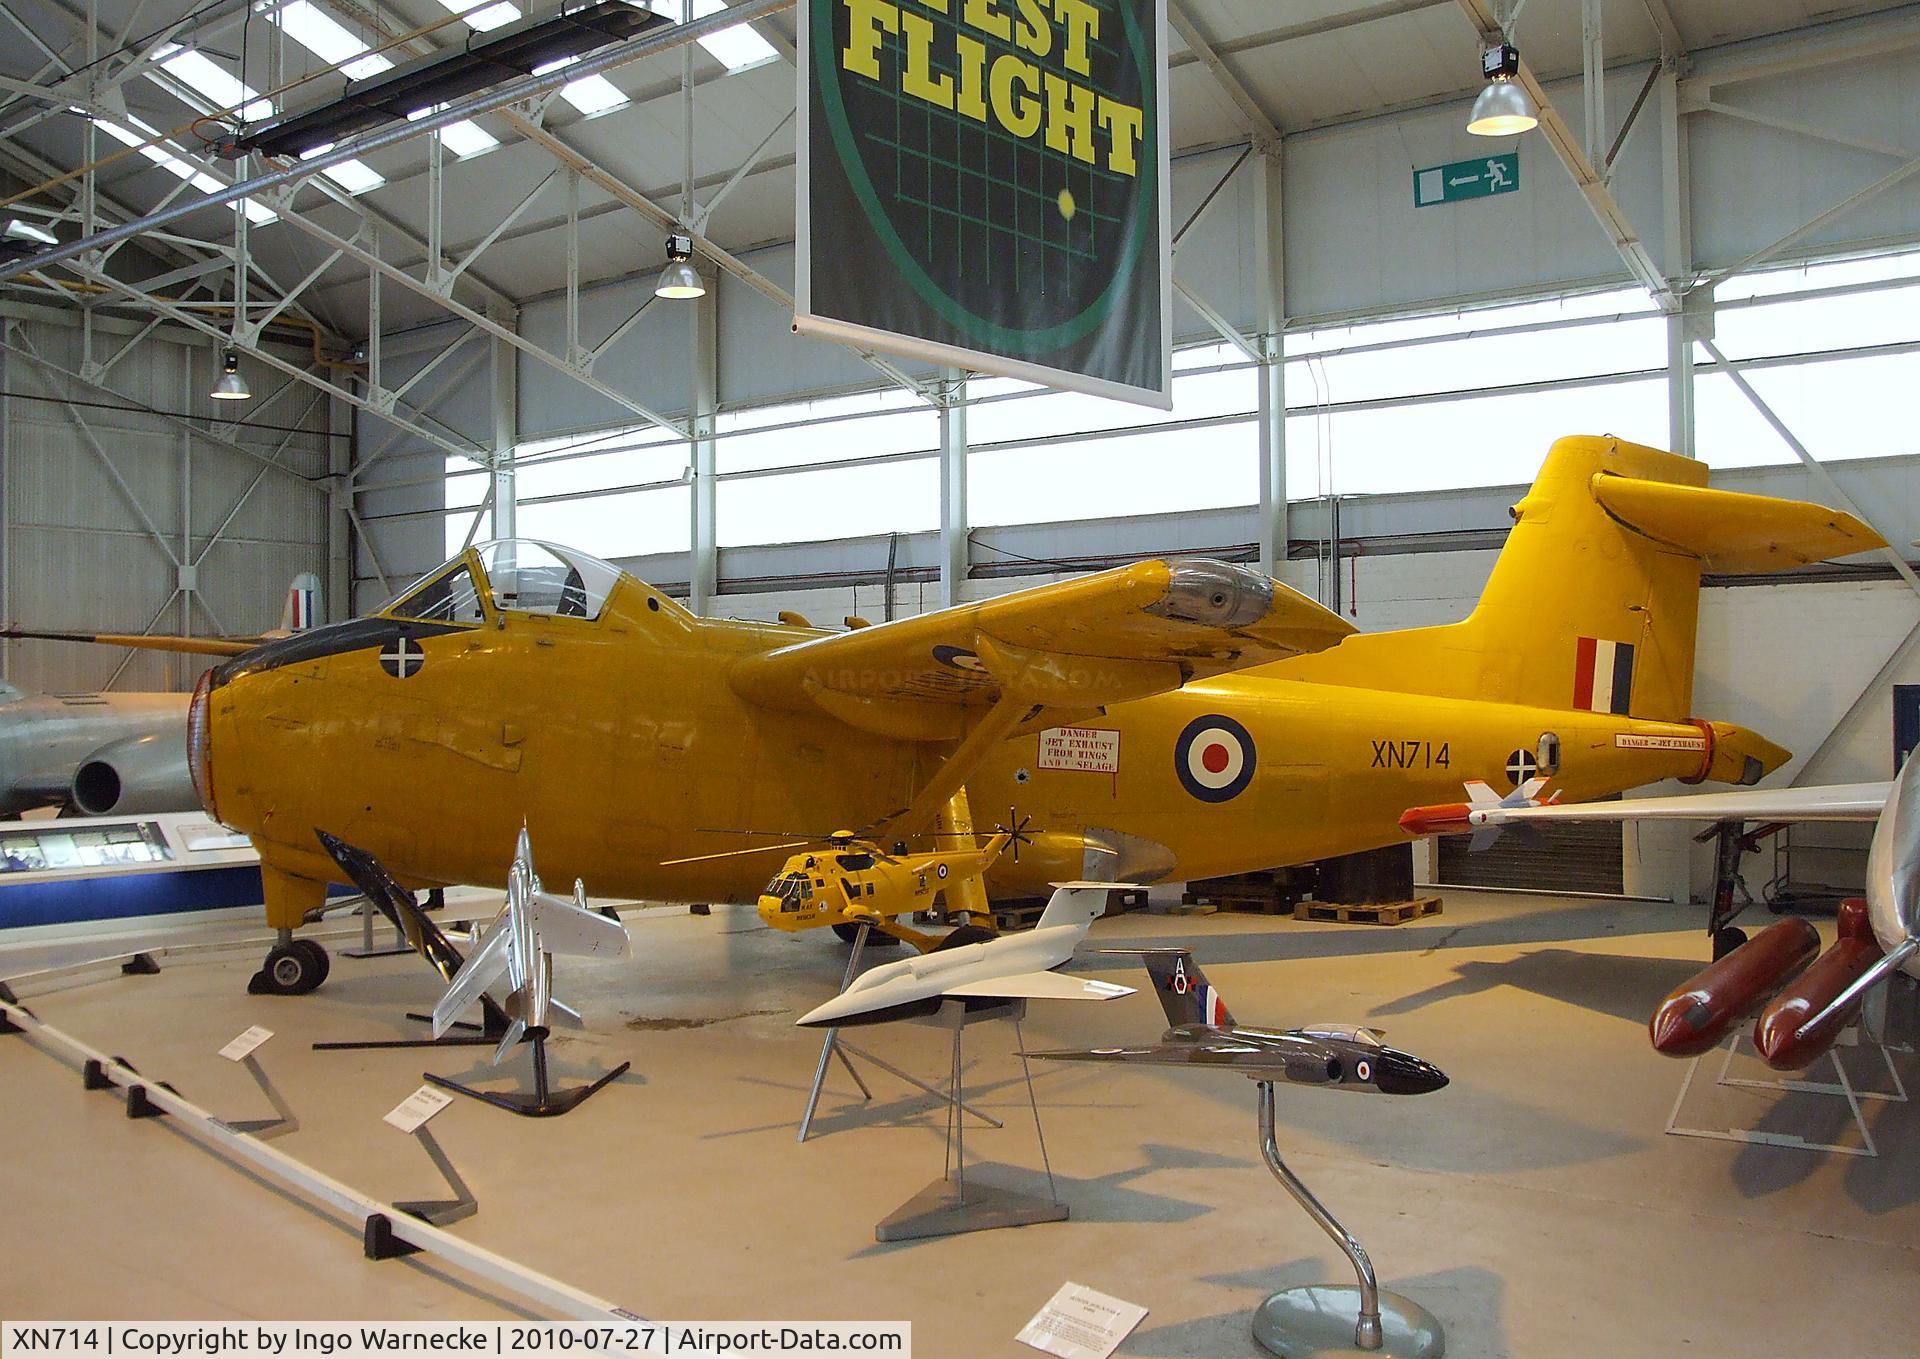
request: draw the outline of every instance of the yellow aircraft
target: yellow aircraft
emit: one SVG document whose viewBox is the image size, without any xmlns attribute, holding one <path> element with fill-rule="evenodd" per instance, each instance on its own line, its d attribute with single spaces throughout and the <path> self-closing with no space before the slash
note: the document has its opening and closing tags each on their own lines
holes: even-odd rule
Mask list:
<svg viewBox="0 0 1920 1359">
<path fill-rule="evenodd" d="M 815 824 L 823 813 L 888 845 L 929 831 L 970 832 L 970 804 L 1022 806 L 1048 827 L 1018 860 L 1000 855 L 985 875 L 993 892 L 1031 897 L 1055 880 L 1153 881 L 1255 870 L 1393 844 L 1407 808 L 1456 800 L 1468 780 L 1506 789 L 1548 775 L 1564 801 L 1586 800 L 1667 778 L 1752 783 L 1789 756 L 1762 736 L 1690 710 L 1700 573 L 1778 570 L 1884 545 L 1866 525 L 1827 507 L 1710 490 L 1703 464 L 1608 437 L 1571 437 L 1553 445 L 1475 611 L 1459 624 L 1372 635 L 1251 568 L 1211 561 L 1150 561 L 848 632 L 700 617 L 606 562 L 545 544 L 499 541 L 464 552 L 373 615 L 260 646 L 209 671 L 191 703 L 188 740 L 198 788 L 210 814 L 251 836 L 261 855 L 276 990 L 311 990 L 291 934 L 341 873 L 315 837 L 321 829 L 375 855 L 408 887 L 498 881 L 497 849 L 526 825 L 557 879 L 579 877 L 616 896 L 755 902 L 765 880 L 750 858 L 716 857 L 726 828 Z M 944 893 L 946 909 L 985 913 L 976 878 Z"/>
</svg>

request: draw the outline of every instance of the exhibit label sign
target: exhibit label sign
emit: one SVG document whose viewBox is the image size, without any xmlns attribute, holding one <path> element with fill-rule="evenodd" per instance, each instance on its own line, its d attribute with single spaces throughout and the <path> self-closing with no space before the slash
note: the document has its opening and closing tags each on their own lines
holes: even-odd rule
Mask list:
<svg viewBox="0 0 1920 1359">
<path fill-rule="evenodd" d="M 1431 206 L 1519 191 L 1519 156 L 1516 152 L 1418 169 L 1413 172 L 1415 207 Z"/>
<path fill-rule="evenodd" d="M 1170 408 L 1170 285 L 1166 105 L 1165 0 L 800 0 L 798 245 L 795 329 L 922 360 Z"/>
</svg>

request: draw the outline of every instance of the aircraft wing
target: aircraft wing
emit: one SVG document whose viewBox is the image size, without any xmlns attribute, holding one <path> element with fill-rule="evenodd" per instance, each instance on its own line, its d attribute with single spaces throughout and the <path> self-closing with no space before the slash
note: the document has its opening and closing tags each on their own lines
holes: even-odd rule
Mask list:
<svg viewBox="0 0 1920 1359">
<path fill-rule="evenodd" d="M 1641 820 L 1676 820 L 1698 822 L 1837 822 L 1877 820 L 1892 786 L 1888 783 L 1734 790 L 1725 792 L 1565 804 L 1478 808 L 1468 813 L 1469 824 L 1490 826 L 1544 822 L 1599 822 Z"/>
<path fill-rule="evenodd" d="M 1039 971 L 960 984 L 944 990 L 943 994 L 951 997 L 1098 1000 L 1111 1000 L 1131 993 L 1135 989 L 1094 979 L 1065 975 L 1051 971 Z"/>
<path fill-rule="evenodd" d="M 504 914 L 497 918 L 480 947 L 470 954 L 450 982 L 448 991 L 435 1006 L 432 1015 L 433 1036 L 439 1038 L 469 1005 L 477 1002 L 482 994 L 508 968 L 511 958 L 513 930 Z"/>
<path fill-rule="evenodd" d="M 1005 697 L 1066 710 L 1084 710 L 1174 689 L 1191 680 L 1331 647 L 1355 631 L 1350 622 L 1248 566 L 1201 560 L 1153 560 L 844 633 L 808 640 L 741 659 L 730 677 L 735 689 L 754 702 L 790 710 L 822 709 L 855 726 L 896 736 L 936 739 L 958 734 L 964 709 L 991 706 Z"/>
<path fill-rule="evenodd" d="M 227 657 L 238 656 L 252 650 L 267 639 L 260 637 L 209 638 L 140 634 L 117 634 L 51 631 L 8 628 L 0 631 L 0 637 L 13 639 L 54 640 Z"/>
<path fill-rule="evenodd" d="M 1250 1065 L 1273 1065 L 1276 1059 L 1273 1053 L 1253 1046 L 1223 1041 L 1211 1043 L 1160 1044 L 1125 1047 L 1041 1051 L 1026 1052 L 1025 1056 L 1049 1059 L 1151 1065 L 1185 1066 L 1202 1065 L 1232 1065 L 1244 1062 Z"/>
<path fill-rule="evenodd" d="M 543 892 L 532 896 L 531 904 L 535 929 L 543 949 L 550 954 L 623 958 L 630 955 L 630 939 L 625 926 L 618 921 L 578 907 L 572 900 Z"/>
</svg>

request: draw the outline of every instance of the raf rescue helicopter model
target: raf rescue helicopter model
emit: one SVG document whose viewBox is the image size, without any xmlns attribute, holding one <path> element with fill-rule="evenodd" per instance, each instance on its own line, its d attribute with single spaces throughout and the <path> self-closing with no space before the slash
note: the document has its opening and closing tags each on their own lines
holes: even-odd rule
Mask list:
<svg viewBox="0 0 1920 1359">
<path fill-rule="evenodd" d="M 260 853 L 268 923 L 280 931 L 272 989 L 311 990 L 321 971 L 292 935 L 343 872 L 317 839 L 323 831 L 375 857 L 407 889 L 500 880 L 493 850 L 527 826 L 555 872 L 617 896 L 689 901 L 758 901 L 766 863 L 729 855 L 726 830 L 832 822 L 861 828 L 879 846 L 974 830 L 970 805 L 1020 806 L 1044 826 L 1018 860 L 1000 854 L 983 876 L 991 893 L 1037 897 L 1057 881 L 1162 881 L 1272 868 L 1402 842 L 1405 810 L 1455 800 L 1469 780 L 1504 789 L 1549 776 L 1564 802 L 1581 802 L 1667 778 L 1752 784 L 1790 754 L 1753 732 L 1691 711 L 1700 574 L 1769 572 L 1885 546 L 1865 524 L 1827 507 L 1710 489 L 1703 464 L 1605 436 L 1554 444 L 1471 616 L 1452 625 L 1370 635 L 1257 570 L 1210 560 L 1148 561 L 847 632 L 699 617 L 636 578 L 587 555 L 518 540 L 466 550 L 373 615 L 240 651 L 205 675 L 189 709 L 189 747 L 197 789 L 211 815 L 250 836 Z M 946 909 L 986 914 L 977 879 L 946 895 Z"/>
<path fill-rule="evenodd" d="M 791 933 L 828 926 L 841 938 L 851 943 L 865 924 L 886 942 L 903 941 L 927 953 L 945 937 L 911 929 L 901 918 L 954 904 L 946 913 L 959 927 L 991 933 L 996 923 L 979 880 L 1011 845 L 1017 861 L 1021 844 L 1030 842 L 1023 820 L 1010 829 L 1002 826 L 981 846 L 911 855 L 901 842 L 891 854 L 871 840 L 842 829 L 820 842 L 799 841 L 667 862 L 664 866 L 760 854 L 815 843 L 818 847 L 790 856 L 757 897 L 757 913 L 767 926 Z"/>
</svg>

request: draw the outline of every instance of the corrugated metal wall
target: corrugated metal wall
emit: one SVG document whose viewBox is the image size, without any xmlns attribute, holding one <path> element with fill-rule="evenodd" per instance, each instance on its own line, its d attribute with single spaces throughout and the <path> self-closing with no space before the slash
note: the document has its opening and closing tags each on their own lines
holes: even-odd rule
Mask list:
<svg viewBox="0 0 1920 1359">
<path fill-rule="evenodd" d="M 251 633 L 278 625 L 286 586 L 301 571 L 327 575 L 328 401 L 298 383 L 275 396 L 281 376 L 250 362 L 242 369 L 256 395 L 240 414 L 252 422 L 290 427 L 272 430 L 218 422 L 207 394 L 218 371 L 218 352 L 206 343 L 149 336 L 111 367 L 100 388 L 53 371 L 79 372 L 86 358 L 80 327 L 50 319 L 16 319 L 6 322 L 0 402 L 0 438 L 4 438 L 4 571 L 0 586 L 5 618 L 17 626 L 62 630 Z M 42 691 L 188 688 L 206 666 L 203 659 L 57 643 L 4 643 L 7 680 L 23 689 Z M 96 325 L 93 358 L 105 361 L 124 345 L 132 331 L 103 320 Z M 181 563 L 192 565 L 200 603 L 178 593 Z M 216 438 L 279 461 L 279 472 Z"/>
</svg>

